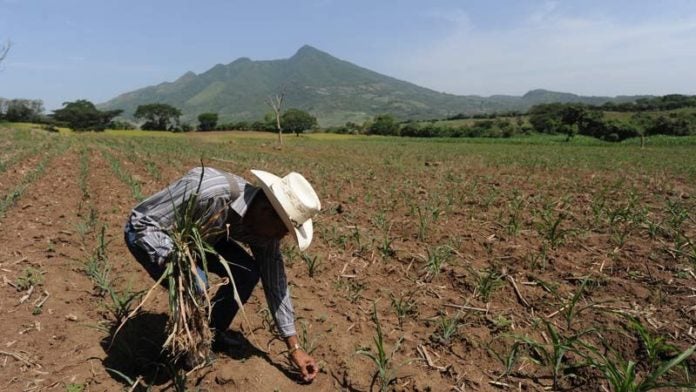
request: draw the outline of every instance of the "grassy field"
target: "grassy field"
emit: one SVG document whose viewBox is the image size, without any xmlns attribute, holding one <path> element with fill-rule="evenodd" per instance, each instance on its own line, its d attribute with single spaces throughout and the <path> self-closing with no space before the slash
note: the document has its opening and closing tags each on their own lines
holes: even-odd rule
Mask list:
<svg viewBox="0 0 696 392">
<path fill-rule="evenodd" d="M 0 339 L 0 384 L 9 390 L 144 390 L 421 391 L 508 390 L 643 391 L 666 385 L 694 388 L 696 336 L 696 214 L 696 138 L 651 137 L 643 150 L 634 139 L 612 144 L 584 137 L 536 136 L 505 139 L 423 139 L 323 134 L 285 135 L 283 148 L 277 147 L 274 133 L 224 132 L 178 134 L 135 131 L 108 131 L 101 133 L 44 132 L 28 124 L 0 126 L 0 238 L 0 266 L 6 282 L 0 289 L 0 315 L 7 338 Z M 114 329 L 153 283 L 124 247 L 122 226 L 132 207 L 144 197 L 157 191 L 201 162 L 252 179 L 249 169 L 261 169 L 282 175 L 294 170 L 308 177 L 322 200 L 322 212 L 315 222 L 315 239 L 307 253 L 301 253 L 288 241 L 282 245 L 302 346 L 320 361 L 322 372 L 312 385 L 301 385 L 285 357 L 259 286 L 246 306 L 252 327 L 235 320 L 233 329 L 245 338 L 245 347 L 233 355 L 221 354 L 205 369 L 189 375 L 160 352 L 167 308 L 164 288 L 116 337 Z"/>
</svg>

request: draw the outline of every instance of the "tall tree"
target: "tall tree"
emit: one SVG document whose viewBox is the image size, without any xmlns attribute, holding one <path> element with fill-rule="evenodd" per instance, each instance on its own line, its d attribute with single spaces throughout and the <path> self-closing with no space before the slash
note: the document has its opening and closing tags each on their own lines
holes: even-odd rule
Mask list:
<svg viewBox="0 0 696 392">
<path fill-rule="evenodd" d="M 215 130 L 218 120 L 218 113 L 207 112 L 209 113 L 203 113 L 198 116 L 199 126 L 199 131 L 206 131 Z"/>
<path fill-rule="evenodd" d="M 139 120 L 144 119 L 146 122 L 140 127 L 144 130 L 158 130 L 162 131 L 171 130 L 175 130 L 179 124 L 179 118 L 182 114 L 179 109 L 167 104 L 157 103 L 141 105 L 135 110 L 134 117 Z"/>
<path fill-rule="evenodd" d="M 308 129 L 314 128 L 317 124 L 317 119 L 313 116 L 307 112 L 297 109 L 288 109 L 282 116 L 282 121 L 286 130 L 293 132 L 295 132 L 297 136 L 301 133 Z"/>
<path fill-rule="evenodd" d="M 561 121 L 561 131 L 567 136 L 565 141 L 570 141 L 578 132 L 578 124 L 587 113 L 583 105 L 568 104 L 560 111 Z"/>
<path fill-rule="evenodd" d="M 278 144 L 282 146 L 282 134 L 281 119 L 282 107 L 285 95 L 284 90 L 279 93 L 268 97 L 266 101 L 267 105 L 271 107 L 274 113 L 276 122 L 276 129 L 278 133 Z"/>
<path fill-rule="evenodd" d="M 397 135 L 399 127 L 393 116 L 389 114 L 382 114 L 377 116 L 367 130 L 369 134 L 382 135 Z"/>
<path fill-rule="evenodd" d="M 643 112 L 637 112 L 631 116 L 630 121 L 634 127 L 640 138 L 640 148 L 643 149 L 645 145 L 645 135 L 648 129 L 652 123 L 651 117 Z"/>
<path fill-rule="evenodd" d="M 40 100 L 16 99 L 10 100 L 0 100 L 0 118 L 13 122 L 22 122 L 41 121 L 40 117 L 44 110 L 43 102 Z"/>
<path fill-rule="evenodd" d="M 122 110 L 103 111 L 99 111 L 92 102 L 85 100 L 79 100 L 72 102 L 67 102 L 63 103 L 63 108 L 54 111 L 53 118 L 58 121 L 62 122 L 75 131 L 102 131 L 106 128 L 113 118 L 122 113 Z"/>
</svg>

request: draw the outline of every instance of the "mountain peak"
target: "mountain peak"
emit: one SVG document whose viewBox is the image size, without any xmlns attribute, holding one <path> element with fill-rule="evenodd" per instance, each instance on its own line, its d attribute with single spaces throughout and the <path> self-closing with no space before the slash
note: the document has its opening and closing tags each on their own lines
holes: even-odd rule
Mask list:
<svg viewBox="0 0 696 392">
<path fill-rule="evenodd" d="M 304 45 L 291 57 L 293 58 L 312 57 L 321 56 L 332 57 L 328 53 L 324 52 L 309 45 Z"/>
<path fill-rule="evenodd" d="M 239 57 L 231 63 L 230 64 L 236 64 L 249 63 L 253 61 L 248 57 Z"/>
<path fill-rule="evenodd" d="M 184 82 L 195 79 L 196 75 L 197 76 L 194 72 L 190 71 L 188 71 L 176 80 L 175 83 L 182 82 Z"/>
<path fill-rule="evenodd" d="M 544 89 L 538 88 L 537 89 L 533 89 L 528 91 L 528 92 L 523 95 L 523 98 L 530 98 L 547 94 L 557 93 L 556 92 Z"/>
</svg>

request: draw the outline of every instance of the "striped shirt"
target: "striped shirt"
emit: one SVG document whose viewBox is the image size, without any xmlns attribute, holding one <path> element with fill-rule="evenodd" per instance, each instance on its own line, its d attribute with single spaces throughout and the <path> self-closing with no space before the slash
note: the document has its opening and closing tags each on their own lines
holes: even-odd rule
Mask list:
<svg viewBox="0 0 696 392">
<path fill-rule="evenodd" d="M 135 244 L 148 254 L 151 262 L 161 265 L 173 250 L 173 244 L 168 232 L 175 222 L 175 215 L 180 207 L 194 192 L 199 193 L 194 215 L 209 223 L 218 234 L 207 240 L 213 244 L 227 236 L 233 240 L 248 245 L 258 266 L 263 287 L 269 309 L 273 315 L 278 328 L 283 337 L 296 335 L 294 313 L 285 273 L 282 255 L 280 249 L 280 240 L 263 238 L 250 233 L 242 220 L 251 202 L 260 189 L 248 183 L 241 177 L 208 167 L 204 169 L 199 167 L 191 170 L 183 177 L 162 190 L 143 201 L 134 208 L 129 219 L 129 224 L 136 234 Z"/>
</svg>

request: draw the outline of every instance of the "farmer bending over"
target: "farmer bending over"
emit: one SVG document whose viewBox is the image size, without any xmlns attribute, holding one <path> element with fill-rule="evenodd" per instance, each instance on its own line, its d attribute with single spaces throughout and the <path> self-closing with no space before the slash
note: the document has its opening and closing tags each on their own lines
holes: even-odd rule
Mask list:
<svg viewBox="0 0 696 392">
<path fill-rule="evenodd" d="M 294 313 L 280 249 L 280 240 L 289 232 L 302 252 L 310 245 L 313 233 L 312 219 L 320 209 L 320 202 L 313 188 L 303 176 L 293 172 L 282 178 L 261 170 L 250 170 L 262 186 L 253 186 L 240 177 L 217 169 L 207 167 L 193 169 L 163 190 L 149 197 L 134 208 L 125 226 L 125 240 L 130 251 L 153 279 L 158 280 L 164 271 L 165 263 L 174 246 L 168 233 L 175 221 L 175 212 L 192 193 L 200 187 L 197 201 L 199 214 L 205 219 L 212 219 L 220 234 L 218 238 L 208 239 L 218 253 L 228 261 L 242 302 L 246 303 L 260 277 L 270 311 L 277 326 L 288 347 L 290 359 L 299 369 L 305 382 L 313 380 L 318 372 L 316 361 L 299 347 L 294 322 Z M 232 285 L 228 283 L 218 290 L 213 300 L 211 323 L 214 333 L 213 346 L 219 350 L 228 350 L 240 344 L 227 331 L 239 308 L 234 298 Z M 208 260 L 208 270 L 221 276 L 227 275 L 219 260 Z M 251 256 L 237 242 L 249 245 Z"/>
</svg>

